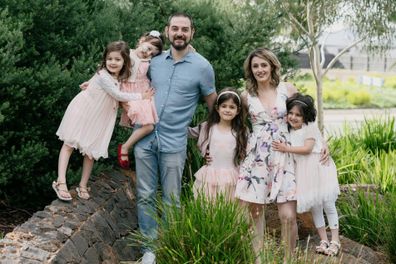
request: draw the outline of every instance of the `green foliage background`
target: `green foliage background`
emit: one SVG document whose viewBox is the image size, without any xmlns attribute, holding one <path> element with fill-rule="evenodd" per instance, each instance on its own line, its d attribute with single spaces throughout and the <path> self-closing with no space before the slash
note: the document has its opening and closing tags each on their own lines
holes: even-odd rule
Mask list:
<svg viewBox="0 0 396 264">
<path fill-rule="evenodd" d="M 92 76 L 100 60 L 104 47 L 108 42 L 121 39 L 127 41 L 132 48 L 142 33 L 154 29 L 163 30 L 169 15 L 176 11 L 185 11 L 193 16 L 197 31 L 192 45 L 213 64 L 216 74 L 216 87 L 221 88 L 227 85 L 239 86 L 243 77 L 242 64 L 249 51 L 258 46 L 271 46 L 270 38 L 277 33 L 278 20 L 275 12 L 265 5 L 252 6 L 247 3 L 233 4 L 229 1 L 148 0 L 144 1 L 130 0 L 70 0 L 66 1 L 52 0 L 1 0 L 0 5 L 0 130 L 0 201 L 16 206 L 39 207 L 55 197 L 49 185 L 56 176 L 58 153 L 62 143 L 57 138 L 55 133 L 68 103 L 79 91 L 78 85 Z M 116 127 L 110 147 L 110 156 L 108 160 L 99 162 L 96 168 L 115 164 L 115 145 L 125 139 L 128 132 Z M 80 178 L 81 156 L 76 154 L 72 156 L 67 177 L 71 185 Z M 292 63 L 287 56 L 287 51 L 277 50 L 281 57 L 286 70 Z"/>
</svg>

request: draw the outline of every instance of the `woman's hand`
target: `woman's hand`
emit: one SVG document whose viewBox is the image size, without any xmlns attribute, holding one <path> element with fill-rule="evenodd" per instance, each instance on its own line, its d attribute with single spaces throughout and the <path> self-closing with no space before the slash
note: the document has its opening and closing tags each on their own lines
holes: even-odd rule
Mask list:
<svg viewBox="0 0 396 264">
<path fill-rule="evenodd" d="M 142 99 L 151 99 L 154 94 L 155 93 L 153 88 L 150 88 L 148 89 L 142 93 Z"/>
<path fill-rule="evenodd" d="M 320 163 L 324 165 L 328 165 L 330 154 L 330 152 L 328 146 L 326 142 L 323 142 L 323 146 L 321 150 L 321 152 Z"/>
<path fill-rule="evenodd" d="M 277 141 L 274 140 L 272 143 L 272 149 L 276 151 L 285 152 L 287 151 L 287 144 L 285 142 Z"/>
</svg>

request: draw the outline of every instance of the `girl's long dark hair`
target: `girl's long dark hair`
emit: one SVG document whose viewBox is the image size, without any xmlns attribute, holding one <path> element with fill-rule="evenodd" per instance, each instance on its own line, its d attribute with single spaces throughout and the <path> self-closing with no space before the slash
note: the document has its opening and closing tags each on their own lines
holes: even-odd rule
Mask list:
<svg viewBox="0 0 396 264">
<path fill-rule="evenodd" d="M 234 118 L 231 123 L 232 129 L 232 133 L 236 139 L 236 145 L 233 162 L 237 167 L 245 159 L 246 155 L 247 140 L 248 134 L 248 129 L 245 122 L 247 113 L 247 108 L 244 103 L 242 99 L 236 89 L 231 87 L 227 87 L 220 91 L 217 100 L 208 116 L 207 125 L 206 138 L 203 142 L 204 144 L 208 140 L 211 127 L 215 124 L 220 123 L 220 117 L 217 111 L 218 107 L 225 101 L 232 99 L 234 103 L 238 106 L 238 114 Z M 220 94 L 226 91 L 230 91 L 234 92 L 238 94 L 239 98 L 234 94 L 230 93 Z"/>
<path fill-rule="evenodd" d="M 123 41 L 116 41 L 108 44 L 103 54 L 101 63 L 98 70 L 102 69 L 106 69 L 106 61 L 107 55 L 111 52 L 115 52 L 113 51 L 119 52 L 124 60 L 124 64 L 119 74 L 118 79 L 120 81 L 124 81 L 128 79 L 130 77 L 131 73 L 131 61 L 129 55 L 129 47 L 127 43 Z"/>
</svg>

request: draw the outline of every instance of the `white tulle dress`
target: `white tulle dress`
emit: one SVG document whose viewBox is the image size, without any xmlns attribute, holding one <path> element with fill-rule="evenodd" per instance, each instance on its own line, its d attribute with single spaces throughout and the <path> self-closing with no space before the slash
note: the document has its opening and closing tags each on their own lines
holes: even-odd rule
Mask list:
<svg viewBox="0 0 396 264">
<path fill-rule="evenodd" d="M 290 138 L 292 146 L 303 146 L 306 139 L 315 139 L 315 144 L 311 154 L 305 155 L 293 154 L 295 162 L 295 174 L 297 186 L 296 192 L 297 200 L 297 212 L 300 213 L 310 211 L 313 206 L 320 205 L 325 201 L 336 201 L 337 198 L 340 192 L 337 176 L 337 171 L 334 162 L 330 156 L 328 165 L 323 165 L 320 163 L 321 151 L 323 143 L 320 131 L 315 123 L 310 123 L 297 130 L 290 130 Z"/>
</svg>

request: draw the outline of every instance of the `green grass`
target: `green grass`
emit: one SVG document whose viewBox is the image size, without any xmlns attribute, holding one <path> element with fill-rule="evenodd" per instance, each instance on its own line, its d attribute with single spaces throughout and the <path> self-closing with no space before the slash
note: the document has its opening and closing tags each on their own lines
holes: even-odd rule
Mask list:
<svg viewBox="0 0 396 264">
<path fill-rule="evenodd" d="M 181 209 L 175 206 L 163 207 L 163 212 L 166 216 L 166 219 L 158 218 L 159 225 L 158 240 L 156 244 L 147 245 L 155 248 L 155 252 L 159 263 L 254 263 L 254 254 L 251 245 L 251 236 L 249 230 L 249 224 L 245 213 L 240 207 L 238 203 L 228 202 L 222 196 L 214 202 L 208 202 L 204 197 L 200 196 L 196 199 L 183 199 Z M 135 233 L 135 241 L 145 242 L 143 238 Z"/>
<path fill-rule="evenodd" d="M 333 158 L 337 166 L 340 184 L 350 183 L 363 184 L 376 184 L 378 193 L 366 192 L 349 193 L 344 195 L 339 201 L 337 205 L 340 213 L 340 223 L 341 233 L 347 237 L 374 248 L 387 252 L 390 259 L 395 263 L 396 241 L 396 146 L 395 126 L 394 128 L 395 118 L 386 117 L 385 118 L 366 120 L 359 129 L 353 130 L 346 127 L 345 134 L 331 139 L 330 143 L 330 147 Z"/>
</svg>

